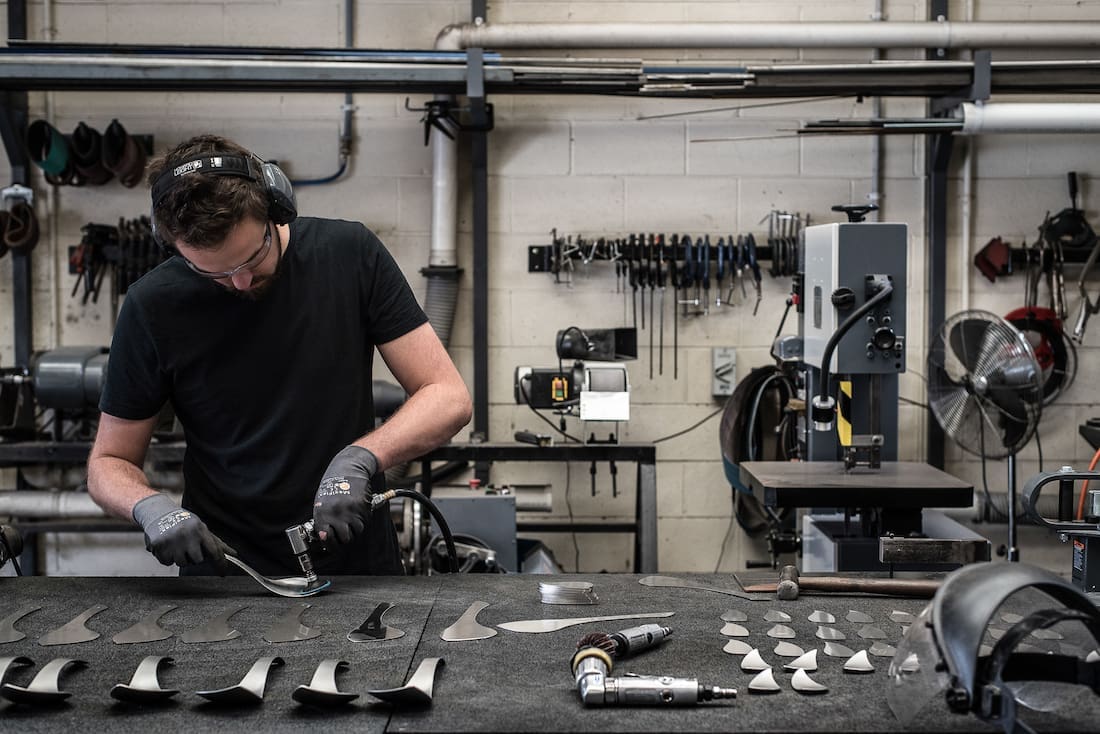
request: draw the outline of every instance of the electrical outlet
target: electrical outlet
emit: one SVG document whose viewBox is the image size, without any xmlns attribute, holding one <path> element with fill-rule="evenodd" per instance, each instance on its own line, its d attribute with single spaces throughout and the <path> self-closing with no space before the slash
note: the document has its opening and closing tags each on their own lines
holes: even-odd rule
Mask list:
<svg viewBox="0 0 1100 734">
<path fill-rule="evenodd" d="M 713 347 L 712 352 L 712 396 L 717 397 L 726 397 L 733 394 L 736 383 L 736 353 L 733 347 Z"/>
</svg>

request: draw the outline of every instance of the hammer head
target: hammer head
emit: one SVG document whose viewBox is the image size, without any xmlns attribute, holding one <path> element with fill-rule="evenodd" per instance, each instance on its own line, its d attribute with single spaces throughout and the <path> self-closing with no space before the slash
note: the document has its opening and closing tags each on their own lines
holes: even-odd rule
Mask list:
<svg viewBox="0 0 1100 734">
<path fill-rule="evenodd" d="M 794 600 L 798 598 L 799 592 L 799 586 L 798 582 L 799 576 L 797 568 L 792 565 L 787 565 L 782 568 L 776 590 L 777 598 L 781 600 Z"/>
</svg>

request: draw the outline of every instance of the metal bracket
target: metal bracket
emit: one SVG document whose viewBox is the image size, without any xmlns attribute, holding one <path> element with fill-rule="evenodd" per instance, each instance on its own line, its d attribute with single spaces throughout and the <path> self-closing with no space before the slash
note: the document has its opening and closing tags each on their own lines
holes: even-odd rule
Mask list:
<svg viewBox="0 0 1100 734">
<path fill-rule="evenodd" d="M 991 63 L 992 53 L 988 50 L 979 50 L 974 52 L 971 83 L 970 87 L 960 90 L 959 94 L 937 98 L 930 100 L 930 110 L 934 116 L 940 116 L 964 102 L 980 102 L 988 100 L 991 95 Z"/>
</svg>

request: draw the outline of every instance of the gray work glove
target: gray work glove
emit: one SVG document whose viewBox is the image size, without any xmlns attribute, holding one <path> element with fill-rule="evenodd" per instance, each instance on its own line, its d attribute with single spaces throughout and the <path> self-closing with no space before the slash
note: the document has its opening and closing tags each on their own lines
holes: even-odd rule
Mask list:
<svg viewBox="0 0 1100 734">
<path fill-rule="evenodd" d="M 223 576 L 228 570 L 225 557 L 227 553 L 235 555 L 235 551 L 212 533 L 197 515 L 176 505 L 168 496 L 159 493 L 148 496 L 136 503 L 132 511 L 133 518 L 144 530 L 147 549 L 163 564 L 183 566 L 207 561 L 213 563 Z"/>
<path fill-rule="evenodd" d="M 323 533 L 322 540 L 334 539 L 339 544 L 348 543 L 364 530 L 371 505 L 371 478 L 378 470 L 378 459 L 370 450 L 353 444 L 344 448 L 333 458 L 325 472 L 315 496 L 313 520 L 316 532 Z"/>
</svg>

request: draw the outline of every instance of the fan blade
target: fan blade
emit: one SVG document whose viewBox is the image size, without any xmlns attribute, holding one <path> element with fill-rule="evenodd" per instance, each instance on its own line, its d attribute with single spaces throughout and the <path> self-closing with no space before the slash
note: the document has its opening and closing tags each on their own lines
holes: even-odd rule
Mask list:
<svg viewBox="0 0 1100 734">
<path fill-rule="evenodd" d="M 978 364 L 980 353 L 975 347 L 982 344 L 991 325 L 989 321 L 983 319 L 968 318 L 960 320 L 952 325 L 948 337 L 953 353 L 965 367 L 967 372 L 973 374 Z"/>
</svg>

